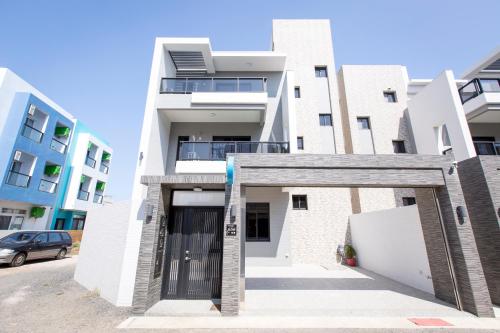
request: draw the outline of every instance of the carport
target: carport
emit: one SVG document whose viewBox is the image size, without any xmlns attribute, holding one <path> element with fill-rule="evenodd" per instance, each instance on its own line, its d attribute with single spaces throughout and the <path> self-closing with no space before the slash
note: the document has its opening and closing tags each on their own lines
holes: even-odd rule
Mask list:
<svg viewBox="0 0 500 333">
<path fill-rule="evenodd" d="M 242 239 L 245 224 L 246 190 L 250 187 L 365 187 L 414 188 L 427 252 L 433 256 L 429 261 L 436 298 L 455 305 L 458 309 L 467 311 L 481 317 L 493 317 L 492 307 L 469 220 L 457 171 L 452 156 L 399 155 L 283 155 L 239 154 L 229 158 L 226 191 L 226 210 L 224 226 L 223 268 L 222 283 L 221 310 L 223 315 L 238 315 L 240 302 L 245 301 L 246 274 L 244 261 L 245 253 L 245 243 Z"/>
</svg>

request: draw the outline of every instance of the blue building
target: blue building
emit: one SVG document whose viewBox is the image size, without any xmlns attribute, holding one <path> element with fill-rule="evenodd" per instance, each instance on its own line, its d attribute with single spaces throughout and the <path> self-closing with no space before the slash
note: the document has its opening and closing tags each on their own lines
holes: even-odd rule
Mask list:
<svg viewBox="0 0 500 333">
<path fill-rule="evenodd" d="M 112 151 L 108 144 L 75 118 L 8 69 L 0 68 L 0 226 L 0 230 L 11 229 L 83 229 L 87 210 L 103 204 L 105 187 L 107 182 Z"/>
</svg>

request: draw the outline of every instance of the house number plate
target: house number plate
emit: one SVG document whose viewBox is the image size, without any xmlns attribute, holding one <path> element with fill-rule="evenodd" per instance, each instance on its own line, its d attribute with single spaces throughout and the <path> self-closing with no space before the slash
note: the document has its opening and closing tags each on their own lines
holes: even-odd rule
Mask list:
<svg viewBox="0 0 500 333">
<path fill-rule="evenodd" d="M 226 236 L 236 236 L 237 232 L 237 225 L 235 224 L 229 224 L 227 225 L 226 226 Z"/>
</svg>

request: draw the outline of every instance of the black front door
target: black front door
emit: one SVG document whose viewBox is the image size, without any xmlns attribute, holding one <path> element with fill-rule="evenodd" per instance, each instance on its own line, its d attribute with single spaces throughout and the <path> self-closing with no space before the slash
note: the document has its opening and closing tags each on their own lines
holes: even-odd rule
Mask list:
<svg viewBox="0 0 500 333">
<path fill-rule="evenodd" d="M 222 267 L 222 236 L 224 216 L 224 207 L 174 207 L 168 222 L 168 232 L 166 246 L 162 294 L 162 298 L 167 299 L 220 299 Z"/>
</svg>

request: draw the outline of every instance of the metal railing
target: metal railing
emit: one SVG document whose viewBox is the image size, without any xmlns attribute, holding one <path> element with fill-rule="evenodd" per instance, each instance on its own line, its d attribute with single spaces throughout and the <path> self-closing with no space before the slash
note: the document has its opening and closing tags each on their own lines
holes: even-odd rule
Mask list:
<svg viewBox="0 0 500 333">
<path fill-rule="evenodd" d="M 160 93 L 166 93 L 189 94 L 193 92 L 265 92 L 267 87 L 266 88 L 267 78 L 232 78 L 212 77 L 210 78 L 162 78 L 161 82 Z"/>
<path fill-rule="evenodd" d="M 87 156 L 85 162 L 86 165 L 91 167 L 94 168 L 96 164 L 96 160 L 92 158 L 89 156 Z"/>
<path fill-rule="evenodd" d="M 80 190 L 79 191 L 77 197 L 77 199 L 85 201 L 88 201 L 89 196 L 89 192 L 88 191 Z"/>
<path fill-rule="evenodd" d="M 103 195 L 95 193 L 94 196 L 93 202 L 96 203 L 101 204 L 103 200 Z"/>
<path fill-rule="evenodd" d="M 100 168 L 100 172 L 107 174 L 108 174 L 109 170 L 109 166 L 103 163 L 101 163 Z"/>
<path fill-rule="evenodd" d="M 289 142 L 263 142 L 241 141 L 234 142 L 218 141 L 197 141 L 195 142 L 181 141 L 178 148 L 178 160 L 184 161 L 195 160 L 218 161 L 226 160 L 226 155 L 229 153 L 289 153 Z"/>
<path fill-rule="evenodd" d="M 38 143 L 40 143 L 43 137 L 43 135 L 44 133 L 37 129 L 27 124 L 24 124 L 23 130 L 22 133 L 23 136 L 32 140 Z"/>
<path fill-rule="evenodd" d="M 492 92 L 500 92 L 500 79 L 481 79 L 475 78 L 459 89 L 459 93 L 462 103 L 463 104 L 485 92 L 489 93 Z"/>
<path fill-rule="evenodd" d="M 57 187 L 57 183 L 43 179 L 41 179 L 39 186 L 39 191 L 50 193 L 55 193 Z"/>
<path fill-rule="evenodd" d="M 480 155 L 500 155 L 500 142 L 486 141 L 474 141 L 474 146 L 477 154 Z"/>
<path fill-rule="evenodd" d="M 14 171 L 10 170 L 6 182 L 7 184 L 20 187 L 28 187 L 30 182 L 31 176 L 29 175 Z"/>
<path fill-rule="evenodd" d="M 65 154 L 67 147 L 68 146 L 64 143 L 54 138 L 51 140 L 50 147 L 51 149 L 63 154 Z"/>
</svg>

